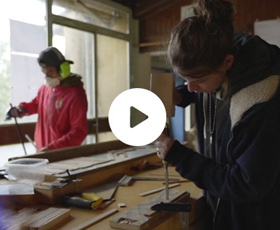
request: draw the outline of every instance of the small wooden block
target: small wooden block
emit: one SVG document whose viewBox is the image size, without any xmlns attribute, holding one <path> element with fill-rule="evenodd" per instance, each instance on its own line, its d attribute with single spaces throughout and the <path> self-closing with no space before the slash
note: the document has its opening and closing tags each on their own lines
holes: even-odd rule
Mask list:
<svg viewBox="0 0 280 230">
<path fill-rule="evenodd" d="M 126 205 L 125 203 L 118 203 L 119 208 L 123 208 L 127 206 Z"/>
</svg>

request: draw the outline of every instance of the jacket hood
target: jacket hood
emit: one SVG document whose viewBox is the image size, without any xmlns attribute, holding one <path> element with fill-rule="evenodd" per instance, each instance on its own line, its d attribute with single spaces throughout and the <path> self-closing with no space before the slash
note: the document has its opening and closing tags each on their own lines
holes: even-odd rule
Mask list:
<svg viewBox="0 0 280 230">
<path fill-rule="evenodd" d="M 61 80 L 60 85 L 61 86 L 67 86 L 65 87 L 70 86 L 83 85 L 82 78 L 80 75 L 71 73 L 70 76 L 65 78 L 66 79 Z"/>
<path fill-rule="evenodd" d="M 233 46 L 232 54 L 234 55 L 235 59 L 234 63 L 232 67 L 228 72 L 229 86 L 229 97 L 243 88 L 260 81 L 272 75 L 280 75 L 280 49 L 276 45 L 272 45 L 266 42 L 258 36 L 252 36 L 240 34 L 235 36 Z"/>
</svg>

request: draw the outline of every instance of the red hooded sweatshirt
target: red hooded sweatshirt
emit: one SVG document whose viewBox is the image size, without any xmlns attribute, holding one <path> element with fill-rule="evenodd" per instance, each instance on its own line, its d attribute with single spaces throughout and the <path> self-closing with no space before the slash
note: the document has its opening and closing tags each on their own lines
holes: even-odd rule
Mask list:
<svg viewBox="0 0 280 230">
<path fill-rule="evenodd" d="M 23 102 L 19 106 L 24 109 L 27 114 L 30 115 L 38 113 L 38 121 L 36 125 L 34 138 L 38 149 L 45 147 L 49 149 L 56 149 L 60 148 L 80 145 L 88 134 L 87 111 L 87 101 L 86 94 L 81 79 L 78 75 L 70 74 L 72 75 L 61 81 L 60 85 L 55 87 L 41 86 L 36 97 L 31 102 L 27 103 Z"/>
</svg>

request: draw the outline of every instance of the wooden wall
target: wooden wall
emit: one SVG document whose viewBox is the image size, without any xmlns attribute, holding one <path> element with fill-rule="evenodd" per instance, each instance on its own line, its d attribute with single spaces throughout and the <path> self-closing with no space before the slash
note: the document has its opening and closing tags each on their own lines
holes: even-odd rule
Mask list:
<svg viewBox="0 0 280 230">
<path fill-rule="evenodd" d="M 190 0 L 180 0 L 178 1 L 174 1 L 174 4 L 167 8 L 164 8 L 161 12 L 150 13 L 149 15 L 145 15 L 145 17 L 139 18 L 140 34 L 140 51 L 142 52 L 157 51 L 163 49 L 162 45 L 168 41 L 170 33 L 173 27 L 180 21 L 180 17 L 181 7 L 186 5 L 190 5 L 192 1 Z M 254 22 L 257 20 L 264 20 L 275 19 L 280 16 L 280 0 L 231 0 L 234 4 L 236 9 L 235 22 L 236 32 L 244 32 L 248 33 L 253 34 Z"/>
<path fill-rule="evenodd" d="M 26 138 L 25 139 L 25 134 L 28 134 L 33 140 L 35 127 L 36 123 L 20 123 L 19 126 L 19 130 L 18 130 L 16 125 L 14 124 L 4 125 L 0 125 L 0 131 L 1 135 L 0 142 L 0 146 L 5 145 L 18 143 L 22 142 L 20 140 L 19 132 L 21 134 L 21 138 L 23 142 L 28 142 Z M 108 119 L 107 117 L 103 118 L 99 118 L 98 123 L 98 131 L 99 133 L 106 132 L 110 132 L 111 130 L 109 126 Z M 97 125 L 96 124 L 96 120 L 94 119 L 90 119 L 89 118 L 88 123 L 89 134 L 95 134 L 96 132 Z"/>
</svg>

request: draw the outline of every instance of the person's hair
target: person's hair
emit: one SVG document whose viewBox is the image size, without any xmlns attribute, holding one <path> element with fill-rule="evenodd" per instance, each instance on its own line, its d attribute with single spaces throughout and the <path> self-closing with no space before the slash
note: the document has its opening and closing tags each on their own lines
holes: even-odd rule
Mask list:
<svg viewBox="0 0 280 230">
<path fill-rule="evenodd" d="M 232 3 L 227 1 L 205 0 L 196 0 L 194 4 L 194 16 L 184 19 L 176 26 L 172 32 L 167 51 L 168 60 L 175 72 L 181 72 L 183 73 L 196 67 L 203 67 L 211 69 L 214 69 L 221 65 L 224 59 L 231 49 L 234 30 L 233 25 L 233 14 L 234 12 Z"/>
</svg>

